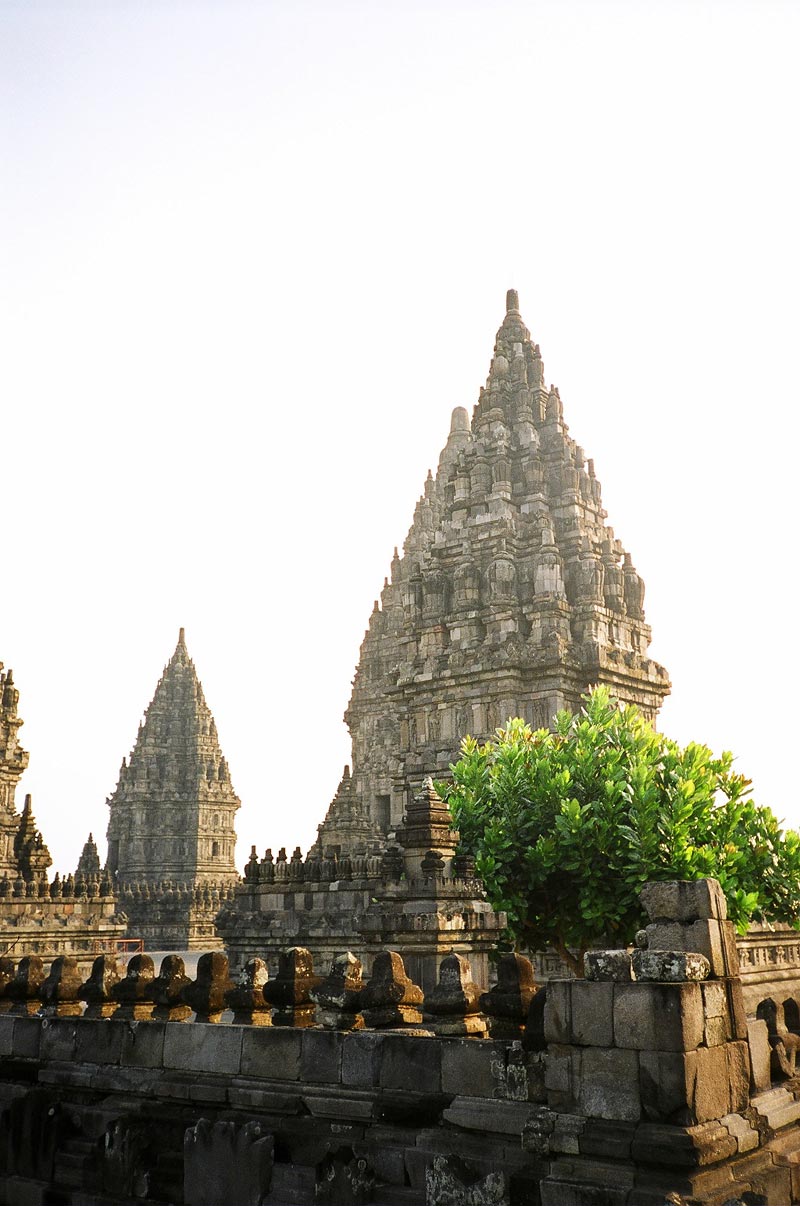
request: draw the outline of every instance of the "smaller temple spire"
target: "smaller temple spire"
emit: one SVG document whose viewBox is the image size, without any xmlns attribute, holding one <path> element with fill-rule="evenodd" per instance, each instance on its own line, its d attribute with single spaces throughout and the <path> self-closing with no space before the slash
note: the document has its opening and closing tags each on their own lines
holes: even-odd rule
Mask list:
<svg viewBox="0 0 800 1206">
<path fill-rule="evenodd" d="M 32 810 L 32 797 L 27 793 L 24 803 L 23 811 L 19 819 L 19 825 L 13 842 L 14 854 L 16 858 L 20 875 L 26 882 L 46 879 L 46 872 L 52 861 L 49 851 L 43 840 L 42 835 L 37 829 Z"/>
<path fill-rule="evenodd" d="M 101 868 L 99 856 L 96 844 L 93 838 L 91 831 L 83 848 L 75 873 L 76 880 L 83 879 L 99 878 L 101 874 Z"/>
</svg>

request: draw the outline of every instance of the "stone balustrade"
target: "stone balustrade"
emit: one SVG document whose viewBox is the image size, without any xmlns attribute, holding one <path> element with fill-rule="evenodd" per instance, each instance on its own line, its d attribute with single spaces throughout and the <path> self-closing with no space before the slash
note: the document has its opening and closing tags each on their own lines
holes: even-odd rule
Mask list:
<svg viewBox="0 0 800 1206">
<path fill-rule="evenodd" d="M 172 954 L 163 958 L 158 974 L 150 954 L 132 955 L 124 969 L 116 955 L 98 955 L 86 980 L 73 957 L 60 956 L 48 969 L 39 956 L 26 956 L 17 963 L 7 957 L 0 968 L 0 1015 L 106 1018 L 140 1022 L 162 1021 L 353 1030 L 366 1028 L 412 1030 L 424 1034 L 483 1037 L 489 1032 L 500 1037 L 525 1038 L 526 1019 L 536 991 L 530 961 L 520 955 L 506 955 L 498 963 L 498 987 L 484 995 L 472 981 L 469 960 L 455 952 L 442 958 L 437 985 L 426 994 L 407 975 L 402 958 L 396 951 L 382 951 L 373 959 L 372 975 L 363 979 L 361 961 L 349 951 L 335 958 L 325 977 L 315 971 L 311 954 L 305 948 L 291 948 L 280 956 L 277 976 L 270 978 L 265 960 L 252 958 L 235 980 L 231 978 L 227 957 L 218 950 L 201 955 L 194 981 L 187 976 L 182 957 Z"/>
<path fill-rule="evenodd" d="M 440 959 L 436 984 L 422 991 L 395 950 L 375 954 L 367 975 L 357 955 L 346 951 L 318 970 L 304 947 L 284 950 L 272 977 L 263 959 L 252 957 L 235 979 L 219 950 L 202 956 L 192 980 L 178 956 L 168 956 L 157 970 L 146 953 L 131 959 L 124 973 L 111 956 L 101 956 L 83 982 L 72 959 L 55 960 L 49 970 L 37 956 L 0 962 L 0 1202 L 80 1201 L 82 1206 L 146 1199 L 189 1206 L 285 1206 L 290 1202 L 388 1206 L 677 1206 L 756 1202 L 769 1206 L 800 1202 L 800 1008 L 794 998 L 762 1000 L 755 1017 L 745 1008 L 732 930 L 717 883 L 651 885 L 642 895 L 650 922 L 633 949 L 589 952 L 583 979 L 555 979 L 537 988 L 528 959 L 505 955 L 489 992 L 477 988 L 467 959 L 454 950 Z"/>
</svg>

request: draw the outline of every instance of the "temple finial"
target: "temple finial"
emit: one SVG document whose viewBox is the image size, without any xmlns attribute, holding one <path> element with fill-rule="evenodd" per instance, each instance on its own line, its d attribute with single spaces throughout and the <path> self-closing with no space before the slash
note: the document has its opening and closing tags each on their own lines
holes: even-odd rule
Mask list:
<svg viewBox="0 0 800 1206">
<path fill-rule="evenodd" d="M 452 410 L 451 421 L 450 434 L 466 432 L 464 433 L 469 433 L 470 429 L 470 422 L 467 410 L 463 407 L 457 407 Z"/>
<path fill-rule="evenodd" d="M 506 300 L 506 312 L 519 312 L 519 300 L 517 290 L 511 289 L 507 291 Z"/>
</svg>

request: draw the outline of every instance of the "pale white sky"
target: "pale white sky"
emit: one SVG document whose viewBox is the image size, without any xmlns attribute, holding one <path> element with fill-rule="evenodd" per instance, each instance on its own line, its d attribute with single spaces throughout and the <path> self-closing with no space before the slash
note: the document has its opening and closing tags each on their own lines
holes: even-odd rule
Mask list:
<svg viewBox="0 0 800 1206">
<path fill-rule="evenodd" d="M 354 3 L 0 0 L 0 489 L 1 493 L 0 659 L 16 673 L 31 765 L 23 781 L 59 869 L 72 870 L 89 829 L 105 842 L 106 798 L 183 624 L 242 802 L 237 863 L 257 846 L 310 844 L 350 752 L 342 715 L 368 614 L 448 431 L 451 407 L 475 405 L 509 287 L 515 287 L 574 436 L 595 460 L 610 520 L 645 579 L 653 653 L 674 679 L 660 727 L 677 738 L 733 749 L 761 800 L 800 825 L 797 773 L 796 347 L 800 312 L 799 5 L 767 2 Z"/>
</svg>

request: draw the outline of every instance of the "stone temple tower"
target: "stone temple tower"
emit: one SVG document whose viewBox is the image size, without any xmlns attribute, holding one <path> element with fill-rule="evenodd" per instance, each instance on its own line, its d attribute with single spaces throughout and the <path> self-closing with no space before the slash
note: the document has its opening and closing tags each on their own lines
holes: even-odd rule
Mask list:
<svg viewBox="0 0 800 1206">
<path fill-rule="evenodd" d="M 348 769 L 320 830 L 317 848 L 321 853 L 379 847 L 386 833 L 400 824 L 411 795 L 425 775 L 445 775 L 466 733 L 485 739 L 510 716 L 522 716 L 536 727 L 548 727 L 558 709 L 578 707 L 581 694 L 595 683 L 606 683 L 620 701 L 634 703 L 652 720 L 670 688 L 667 672 L 647 656 L 650 634 L 643 611 L 644 583 L 607 520 L 593 463 L 569 434 L 557 388 L 546 386 L 542 358 L 521 318 L 516 291 L 510 291 L 488 378 L 471 417 L 463 407 L 453 411 L 451 429 L 435 475 L 429 474 L 401 555 L 395 550 L 390 573 L 370 618 L 345 719 L 352 737 L 352 776 Z"/>
<path fill-rule="evenodd" d="M 19 693 L 14 683 L 12 671 L 3 672 L 3 665 L 0 661 L 0 878 L 21 876 L 24 881 L 38 881 L 46 879 L 46 872 L 52 861 L 48 850 L 34 820 L 30 796 L 26 796 L 22 815 L 16 811 L 15 796 L 18 782 L 29 762 L 29 755 L 19 744 L 18 734 L 23 722 L 18 713 Z"/>
<path fill-rule="evenodd" d="M 234 816 L 240 806 L 218 739 L 215 721 L 208 707 L 181 629 L 176 649 L 157 686 L 129 759 L 123 759 L 117 788 L 109 800 L 108 869 L 120 891 L 120 901 L 129 919 L 129 933 L 163 949 L 181 949 L 214 944 L 213 916 L 236 881 Z"/>
<path fill-rule="evenodd" d="M 12 671 L 4 672 L 0 662 L 0 874 L 16 873 L 16 860 L 14 846 L 20 819 L 15 807 L 15 795 L 18 781 L 28 764 L 29 754 L 19 745 L 18 732 L 23 722 L 17 715 L 19 693 L 14 684 Z"/>
</svg>

